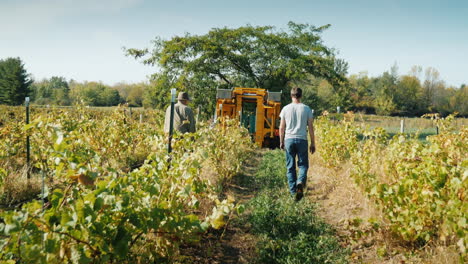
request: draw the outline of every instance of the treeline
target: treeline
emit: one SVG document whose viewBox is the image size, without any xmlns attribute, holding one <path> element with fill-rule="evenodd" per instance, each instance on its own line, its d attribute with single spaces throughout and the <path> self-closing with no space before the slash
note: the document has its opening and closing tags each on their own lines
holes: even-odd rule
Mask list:
<svg viewBox="0 0 468 264">
<path fill-rule="evenodd" d="M 93 106 L 113 106 L 126 103 L 130 106 L 135 107 L 141 107 L 150 99 L 145 99 L 145 91 L 150 85 L 146 83 L 129 84 L 125 83 L 119 83 L 112 86 L 106 85 L 100 82 L 78 82 L 74 80 L 67 80 L 63 77 L 55 76 L 48 79 L 37 80 L 33 80 L 27 72 L 20 58 L 8 58 L 0 61 L 0 104 L 15 105 L 19 105 L 24 103 L 25 97 L 29 96 L 32 103 L 39 105 L 48 105 L 69 106 L 78 103 Z"/>
<path fill-rule="evenodd" d="M 345 91 L 347 100 L 342 100 L 338 102 L 337 94 L 333 92 L 336 89 L 325 80 L 320 78 L 310 78 L 306 81 L 298 84 L 304 87 L 306 91 L 304 101 L 307 105 L 315 106 L 318 111 L 325 110 L 332 111 L 336 111 L 336 106 L 341 106 L 341 109 L 364 112 L 370 114 L 408 116 L 420 116 L 427 113 L 439 113 L 445 116 L 446 115 L 457 112 L 461 116 L 468 116 L 468 87 L 464 84 L 458 87 L 448 85 L 441 79 L 438 71 L 431 67 L 424 69 L 420 66 L 413 66 L 411 70 L 408 74 L 402 75 L 398 75 L 398 68 L 395 64 L 391 69 L 376 77 L 371 77 L 366 73 L 362 73 L 348 76 L 348 83 Z"/>
<path fill-rule="evenodd" d="M 145 83 L 130 84 L 124 83 L 119 83 L 112 86 L 106 85 L 100 82 L 79 82 L 72 80 L 68 81 L 63 77 L 52 77 L 49 79 L 45 79 L 35 82 L 31 86 L 31 100 L 35 103 L 41 105 L 60 105 L 65 106 L 80 103 L 91 106 L 115 106 L 119 104 L 127 104 L 133 107 L 139 107 L 143 106 L 144 97 L 144 93 L 149 84 Z"/>
<path fill-rule="evenodd" d="M 408 74 L 400 76 L 396 65 L 378 77 L 371 77 L 364 73 L 348 76 L 347 81 L 340 84 L 339 91 L 324 78 L 308 77 L 303 80 L 289 83 L 288 86 L 299 86 L 305 89 L 303 101 L 314 108 L 319 113 L 325 110 L 335 112 L 339 105 L 343 111 L 350 110 L 382 115 L 420 116 L 426 113 L 440 113 L 444 115 L 456 112 L 461 116 L 468 116 L 468 87 L 464 84 L 459 87 L 449 86 L 441 79 L 438 71 L 430 67 L 423 70 L 420 66 L 414 66 Z M 0 61 L 0 104 L 17 105 L 24 103 L 24 97 L 29 96 L 33 104 L 67 106 L 79 103 L 91 106 L 115 106 L 119 104 L 127 104 L 133 107 L 163 108 L 168 101 L 169 89 L 163 89 L 156 81 L 136 84 L 118 83 L 112 86 L 97 82 L 78 82 L 57 76 L 37 81 L 33 80 L 27 72 L 20 58 L 9 58 Z M 212 96 L 195 96 L 195 103 L 206 108 L 216 99 Z M 202 109 L 207 115 L 211 114 L 210 109 Z M 290 102 L 287 97 L 283 103 Z M 191 93 L 197 95 L 196 91 Z"/>
<path fill-rule="evenodd" d="M 112 86 L 104 84 L 100 82 L 78 82 L 74 80 L 67 81 L 64 77 L 53 77 L 32 83 L 30 94 L 32 102 L 39 105 L 57 105 L 66 106 L 81 103 L 91 106 L 115 106 L 121 104 L 127 104 L 132 107 L 142 107 L 144 99 L 144 91 L 150 85 L 146 83 L 129 84 L 125 83 L 118 83 Z"/>
<path fill-rule="evenodd" d="M 285 29 L 279 30 L 271 26 L 256 26 L 248 25 L 235 28 L 214 28 L 205 34 L 199 35 L 187 34 L 166 39 L 157 36 L 149 48 L 126 49 L 126 54 L 148 65 L 157 66 L 157 71 L 153 75 L 155 86 L 151 87 L 154 106 L 160 104 L 169 91 L 168 87 L 175 87 L 179 89 L 188 89 L 194 96 L 194 103 L 201 106 L 204 112 L 213 111 L 216 88 L 249 87 L 259 87 L 274 91 L 282 91 L 282 105 L 290 102 L 289 92 L 291 87 L 298 86 L 306 88 L 304 102 L 309 105 L 319 114 L 323 111 L 336 111 L 338 105 L 342 111 L 351 110 L 388 115 L 418 116 L 427 113 L 439 112 L 445 114 L 458 111 L 463 116 L 468 116 L 466 86 L 456 87 L 448 86 L 441 80 L 437 71 L 432 68 L 427 68 L 422 77 L 422 67 L 415 67 L 411 74 L 399 76 L 395 67 L 377 77 L 370 77 L 365 74 L 348 76 L 348 62 L 337 57 L 336 50 L 326 46 L 321 37 L 322 32 L 328 29 L 331 25 L 316 26 L 297 23 L 290 21 Z"/>
<path fill-rule="evenodd" d="M 15 105 L 21 104 L 24 100 L 25 97 L 29 95 L 30 91 L 30 86 L 33 82 L 29 75 L 26 71 L 22 62 L 19 58 L 9 58 L 5 59 L 0 59 L 0 104 Z"/>
</svg>

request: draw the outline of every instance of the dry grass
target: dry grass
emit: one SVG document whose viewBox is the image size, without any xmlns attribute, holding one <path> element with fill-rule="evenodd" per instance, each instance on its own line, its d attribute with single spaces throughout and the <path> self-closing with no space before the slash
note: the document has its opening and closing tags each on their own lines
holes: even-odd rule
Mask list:
<svg viewBox="0 0 468 264">
<path fill-rule="evenodd" d="M 25 166 L 23 169 L 15 173 L 11 173 L 6 176 L 3 183 L 3 186 L 0 187 L 0 205 L 7 207 L 13 207 L 22 203 L 30 200 L 36 198 L 41 191 L 42 181 L 40 175 L 31 173 L 31 178 L 27 180 L 27 169 Z"/>
<path fill-rule="evenodd" d="M 422 248 L 416 248 L 403 242 L 392 235 L 383 216 L 376 206 L 374 202 L 368 199 L 350 176 L 350 165 L 344 165 L 338 170 L 329 169 L 321 166 L 317 155 L 313 155 L 310 160 L 309 179 L 307 195 L 312 199 L 316 200 L 319 205 L 318 214 L 335 228 L 343 246 L 352 249 L 350 263 L 381 263 L 392 264 L 413 263 L 446 264 L 460 263 L 459 256 L 454 246 L 448 246 L 435 242 L 429 244 Z M 380 166 L 376 163 L 375 170 L 380 172 Z"/>
<path fill-rule="evenodd" d="M 193 245 L 186 245 L 181 248 L 182 255 L 179 263 L 198 263 L 202 264 L 231 263 L 253 263 L 256 257 L 256 246 L 257 242 L 255 236 L 249 232 L 244 223 L 239 223 L 237 216 L 234 216 L 226 226 L 219 230 L 210 229 L 210 231 L 204 234 L 200 243 Z M 256 194 L 256 187 L 254 183 L 254 175 L 262 158 L 266 150 L 262 149 L 256 149 L 254 155 L 243 164 L 242 170 L 229 181 L 223 183 L 222 192 L 220 196 L 229 196 L 234 197 L 237 203 L 245 204 Z M 203 166 L 201 177 L 210 181 L 215 184 L 220 184 L 219 179 L 211 166 Z M 202 214 L 211 212 L 213 205 L 206 201 L 202 201 L 198 213 Z"/>
<path fill-rule="evenodd" d="M 437 130 L 435 121 L 427 118 L 420 118 L 416 117 L 412 118 L 404 117 L 397 117 L 383 116 L 369 115 L 355 114 L 355 122 L 363 126 L 368 126 L 372 128 L 379 127 L 386 129 L 388 133 L 398 133 L 400 130 L 401 120 L 404 120 L 405 133 L 414 133 L 418 132 L 430 134 L 435 134 Z M 468 118 L 457 118 L 453 121 L 456 128 L 460 128 L 464 126 L 468 126 Z"/>
</svg>

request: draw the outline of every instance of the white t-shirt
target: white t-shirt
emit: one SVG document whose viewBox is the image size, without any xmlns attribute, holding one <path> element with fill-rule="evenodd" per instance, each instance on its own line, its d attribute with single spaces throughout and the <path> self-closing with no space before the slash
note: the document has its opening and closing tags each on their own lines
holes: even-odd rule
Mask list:
<svg viewBox="0 0 468 264">
<path fill-rule="evenodd" d="M 280 118 L 285 120 L 286 126 L 285 139 L 289 139 L 294 138 L 307 140 L 307 130 L 308 120 L 313 118 L 312 112 L 310 108 L 302 103 L 290 103 L 283 108 L 280 113 Z"/>
</svg>

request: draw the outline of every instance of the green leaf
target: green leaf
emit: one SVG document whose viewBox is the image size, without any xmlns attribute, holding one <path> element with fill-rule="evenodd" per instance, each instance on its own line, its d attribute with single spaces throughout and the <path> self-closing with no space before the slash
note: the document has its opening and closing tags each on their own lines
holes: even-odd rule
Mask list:
<svg viewBox="0 0 468 264">
<path fill-rule="evenodd" d="M 47 239 L 44 244 L 45 248 L 45 251 L 48 253 L 55 253 L 55 252 L 58 248 L 58 244 L 56 240 L 52 239 Z"/>
<path fill-rule="evenodd" d="M 53 210 L 49 210 L 44 214 L 44 218 L 48 225 L 53 226 L 60 223 L 60 219 L 57 216 Z"/>
<path fill-rule="evenodd" d="M 104 204 L 104 199 L 100 197 L 98 197 L 95 199 L 94 206 L 94 210 L 97 211 L 101 210 Z"/>
<path fill-rule="evenodd" d="M 127 255 L 129 249 L 128 246 L 131 237 L 130 235 L 124 227 L 120 226 L 119 226 L 117 230 L 117 231 L 116 235 L 112 241 L 112 245 L 114 248 L 114 253 L 119 256 L 123 258 Z"/>
<path fill-rule="evenodd" d="M 53 208 L 56 208 L 59 204 L 61 200 L 63 197 L 63 191 L 59 189 L 55 189 L 52 194 L 51 199 L 51 201 L 50 199 Z"/>
<path fill-rule="evenodd" d="M 133 214 L 129 214 L 131 215 L 128 215 L 130 223 L 134 225 L 137 228 L 142 228 L 142 224 L 138 216 L 139 215 Z"/>
<path fill-rule="evenodd" d="M 71 249 L 71 259 L 73 264 L 87 264 L 92 262 L 92 259 L 88 258 L 85 253 L 84 253 L 82 248 L 78 248 L 77 246 L 72 246 Z"/>
</svg>

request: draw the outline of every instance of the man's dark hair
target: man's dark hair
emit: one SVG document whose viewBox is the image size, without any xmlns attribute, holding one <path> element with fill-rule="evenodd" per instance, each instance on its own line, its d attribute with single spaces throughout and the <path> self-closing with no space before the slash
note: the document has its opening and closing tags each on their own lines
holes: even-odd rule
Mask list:
<svg viewBox="0 0 468 264">
<path fill-rule="evenodd" d="M 302 97 L 302 89 L 297 87 L 296 88 L 292 88 L 291 91 L 291 96 L 298 99 Z"/>
</svg>

